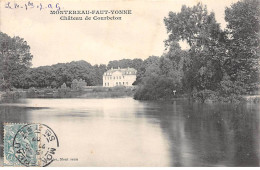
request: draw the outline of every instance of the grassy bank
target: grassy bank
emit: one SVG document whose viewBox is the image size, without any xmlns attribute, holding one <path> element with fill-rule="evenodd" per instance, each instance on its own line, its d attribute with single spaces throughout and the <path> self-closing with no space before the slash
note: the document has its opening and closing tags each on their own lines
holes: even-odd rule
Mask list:
<svg viewBox="0 0 260 170">
<path fill-rule="evenodd" d="M 125 97 L 132 97 L 134 93 L 131 91 L 109 91 L 105 92 L 89 92 L 84 94 L 79 97 L 83 98 L 110 98 Z"/>
<path fill-rule="evenodd" d="M 14 89 L 13 91 L 3 92 L 0 91 L 0 102 L 10 102 L 20 98 L 79 98 L 107 98 L 128 97 L 133 97 L 135 90 L 136 89 L 119 86 L 117 87 L 112 87 L 108 88 L 102 87 L 88 87 L 81 90 L 73 90 L 69 88 L 63 88 L 56 89 L 46 88 L 38 89 L 34 88 L 26 89 Z"/>
<path fill-rule="evenodd" d="M 29 89 L 26 94 L 28 98 L 73 98 L 77 97 L 84 98 L 111 98 L 118 97 L 133 96 L 134 92 L 134 89 L 123 87 L 124 86 L 118 87 L 114 87 L 108 88 L 104 87 L 100 87 L 96 86 L 98 87 L 87 87 L 83 89 L 79 90 L 71 90 L 70 88 L 58 89 Z"/>
</svg>

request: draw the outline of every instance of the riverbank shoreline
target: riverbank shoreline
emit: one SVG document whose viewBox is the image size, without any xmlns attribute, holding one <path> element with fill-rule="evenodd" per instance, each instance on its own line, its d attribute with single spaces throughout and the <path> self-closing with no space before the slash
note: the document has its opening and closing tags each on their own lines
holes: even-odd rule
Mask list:
<svg viewBox="0 0 260 170">
<path fill-rule="evenodd" d="M 3 92 L 5 91 L 0 91 L 0 103 L 11 102 L 16 100 L 20 98 L 85 98 L 89 99 L 106 98 L 120 98 L 129 97 L 133 98 L 134 96 L 135 90 L 132 89 L 120 88 L 112 90 L 108 88 L 102 88 L 98 87 L 100 88 L 92 88 L 92 90 L 75 91 L 67 89 L 59 90 L 61 89 L 39 89 L 31 91 L 29 90 L 18 90 Z M 162 99 L 152 100 L 139 100 L 142 101 L 167 101 L 188 100 L 194 102 L 199 102 L 194 100 L 193 100 L 187 95 L 181 95 L 167 99 L 161 98 Z M 245 96 L 241 96 L 241 100 L 237 102 L 259 103 L 260 101 L 260 95 L 243 95 Z M 212 99 L 208 99 L 203 102 L 204 103 L 226 103 L 226 102 L 211 100 Z"/>
<path fill-rule="evenodd" d="M 52 89 L 48 88 L 42 89 L 34 89 L 36 88 L 28 89 L 16 89 L 12 91 L 0 91 L 0 103 L 11 102 L 16 100 L 20 98 L 90 98 L 88 99 L 95 98 L 113 98 L 132 97 L 132 99 L 135 92 L 135 89 L 131 88 L 119 87 L 110 88 L 96 87 L 90 87 L 83 90 L 72 90 L 68 88 L 64 89 Z"/>
</svg>

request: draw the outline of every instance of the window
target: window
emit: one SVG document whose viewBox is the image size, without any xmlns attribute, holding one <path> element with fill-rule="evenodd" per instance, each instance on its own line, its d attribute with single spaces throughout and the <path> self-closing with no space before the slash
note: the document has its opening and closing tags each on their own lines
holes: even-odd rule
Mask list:
<svg viewBox="0 0 260 170">
<path fill-rule="evenodd" d="M 106 87 L 106 82 L 105 85 Z"/>
<path fill-rule="evenodd" d="M 128 85 L 128 82 L 126 82 L 126 85 Z"/>
<path fill-rule="evenodd" d="M 121 76 L 119 76 L 119 79 L 121 79 Z"/>
<path fill-rule="evenodd" d="M 124 81 L 123 84 L 124 86 Z"/>
<path fill-rule="evenodd" d="M 124 80 L 124 75 L 123 78 Z"/>
<path fill-rule="evenodd" d="M 116 82 L 116 85 L 118 85 L 118 82 Z"/>
<path fill-rule="evenodd" d="M 121 85 L 121 82 L 119 82 L 119 85 Z"/>
<path fill-rule="evenodd" d="M 115 79 L 115 76 L 112 78 Z"/>
<path fill-rule="evenodd" d="M 109 86 L 109 83 L 107 83 L 107 86 Z"/>
</svg>

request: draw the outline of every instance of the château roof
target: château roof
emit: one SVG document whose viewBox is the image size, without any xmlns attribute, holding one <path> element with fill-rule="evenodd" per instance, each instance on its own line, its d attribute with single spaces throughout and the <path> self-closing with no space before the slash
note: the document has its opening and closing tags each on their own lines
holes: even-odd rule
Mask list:
<svg viewBox="0 0 260 170">
<path fill-rule="evenodd" d="M 122 72 L 123 75 L 136 75 L 137 70 L 136 70 L 133 68 L 119 68 L 115 69 L 113 68 L 109 70 L 108 70 L 103 74 L 105 75 L 107 73 L 112 74 L 117 71 Z"/>
</svg>

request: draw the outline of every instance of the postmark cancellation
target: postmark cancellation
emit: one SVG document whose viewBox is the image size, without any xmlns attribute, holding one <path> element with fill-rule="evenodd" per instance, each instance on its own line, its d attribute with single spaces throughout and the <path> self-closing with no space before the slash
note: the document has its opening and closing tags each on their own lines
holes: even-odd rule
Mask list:
<svg viewBox="0 0 260 170">
<path fill-rule="evenodd" d="M 5 123 L 4 126 L 4 166 L 25 166 L 40 167 L 44 167 L 50 165 L 54 160 L 56 152 L 59 146 L 59 142 L 56 134 L 51 128 L 46 125 L 37 123 L 29 124 L 21 124 Z"/>
</svg>

